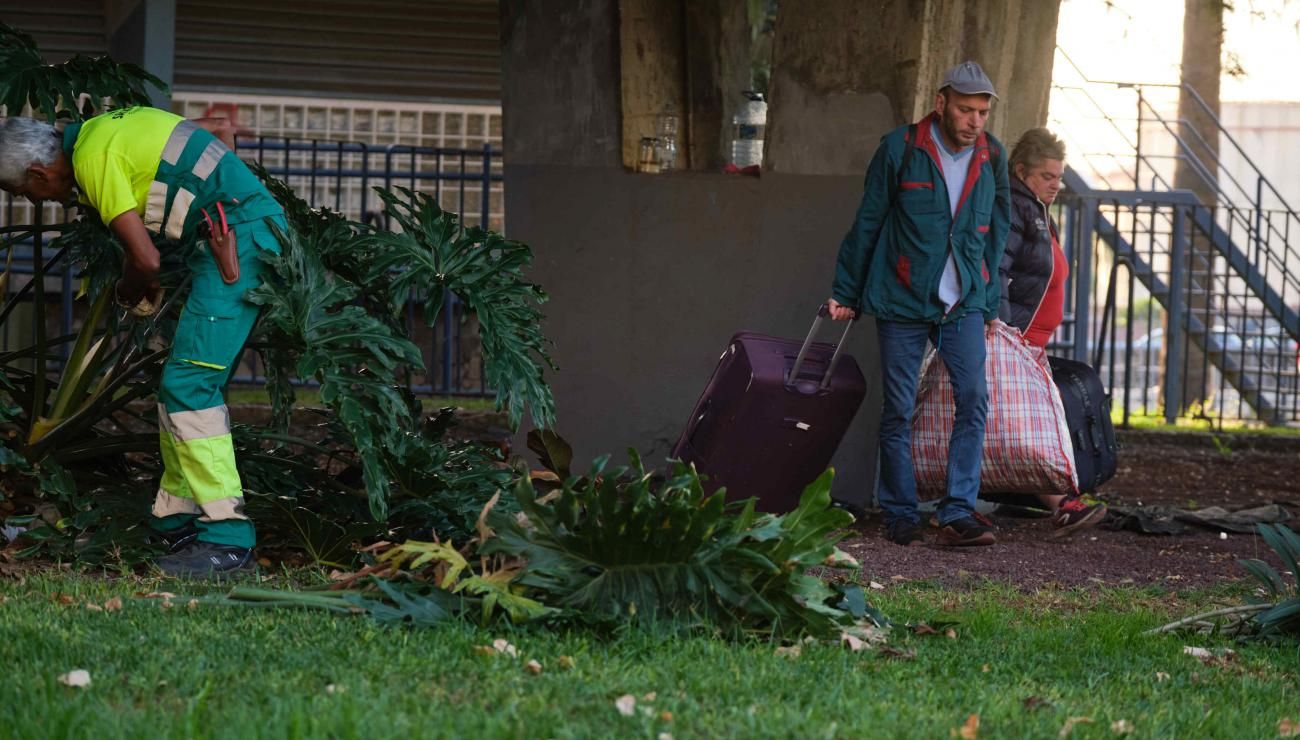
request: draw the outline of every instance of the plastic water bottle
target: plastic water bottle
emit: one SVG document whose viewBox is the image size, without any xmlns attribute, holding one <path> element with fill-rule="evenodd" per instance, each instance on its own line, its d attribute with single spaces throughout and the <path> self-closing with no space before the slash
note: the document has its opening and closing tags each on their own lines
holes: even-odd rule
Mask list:
<svg viewBox="0 0 1300 740">
<path fill-rule="evenodd" d="M 657 124 L 658 136 L 658 155 L 660 172 L 674 171 L 677 167 L 677 158 L 678 154 L 677 139 L 678 119 L 674 111 L 670 108 L 665 114 L 659 116 Z"/>
<path fill-rule="evenodd" d="M 731 162 L 738 168 L 761 166 L 763 158 L 763 143 L 767 111 L 767 105 L 762 94 L 752 91 L 744 91 L 746 99 L 733 119 Z"/>
</svg>

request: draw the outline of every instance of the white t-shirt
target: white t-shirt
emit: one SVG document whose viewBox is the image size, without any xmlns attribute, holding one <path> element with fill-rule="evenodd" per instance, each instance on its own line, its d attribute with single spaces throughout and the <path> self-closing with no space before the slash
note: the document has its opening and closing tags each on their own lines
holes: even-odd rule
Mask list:
<svg viewBox="0 0 1300 740">
<path fill-rule="evenodd" d="M 950 215 L 954 217 L 964 188 L 974 149 L 973 145 L 954 152 L 948 151 L 937 123 L 932 121 L 932 137 L 936 142 L 950 204 Z M 946 263 L 938 288 L 938 294 L 945 307 L 945 312 L 950 311 L 960 301 L 962 294 L 960 275 L 949 244 Z"/>
</svg>

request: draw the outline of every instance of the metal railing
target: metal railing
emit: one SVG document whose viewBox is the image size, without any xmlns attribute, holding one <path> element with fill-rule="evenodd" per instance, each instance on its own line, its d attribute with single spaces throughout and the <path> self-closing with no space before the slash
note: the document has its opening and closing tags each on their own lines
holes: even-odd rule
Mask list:
<svg viewBox="0 0 1300 740">
<path fill-rule="evenodd" d="M 477 150 L 258 137 L 240 137 L 237 153 L 246 160 L 262 163 L 271 175 L 285 180 L 302 197 L 315 207 L 327 207 L 380 228 L 393 228 L 372 188 L 401 186 L 429 194 L 446 211 L 462 214 L 462 228 L 479 224 L 500 232 L 504 224 L 502 153 L 489 145 Z M 486 383 L 475 318 L 450 291 L 445 293 L 440 318 L 431 328 L 423 318 L 423 296 L 412 295 L 405 309 L 406 328 L 425 356 L 426 371 L 409 373 L 406 379 L 411 390 L 422 394 L 482 396 L 494 395 Z M 45 207 L 41 213 L 24 201 L 15 202 L 6 195 L 0 202 L 0 239 L 22 236 L 12 248 L 11 277 L 0 297 L 5 303 L 38 272 L 33 257 L 44 246 L 44 258 L 51 256 L 47 246 L 71 215 L 61 208 Z M 50 336 L 65 336 L 79 329 L 81 307 L 75 300 L 80 280 L 79 268 L 65 261 L 54 265 L 44 274 L 46 303 L 39 312 Z M 4 323 L 0 339 L 8 349 L 31 339 L 31 323 L 39 319 L 30 299 Z M 260 384 L 264 382 L 256 352 L 246 351 L 231 380 L 235 384 Z M 48 361 L 50 369 L 59 369 L 67 352 L 66 347 Z"/>
<path fill-rule="evenodd" d="M 1058 49 L 1079 83 L 1054 86 L 1068 112 L 1056 112 L 1052 129 L 1074 144 L 1061 208 L 1067 246 L 1075 267 L 1068 324 L 1058 336 L 1078 359 L 1103 360 L 1101 369 L 1124 413 L 1158 413 L 1170 421 L 1186 416 L 1256 419 L 1271 423 L 1298 423 L 1296 380 L 1300 331 L 1300 254 L 1290 238 L 1300 232 L 1300 218 L 1195 90 L 1188 86 L 1090 80 Z M 1193 102 L 1209 125 L 1206 132 L 1160 113 L 1153 90 L 1176 102 L 1178 94 Z M 1120 316 L 1101 337 L 1096 322 L 1110 280 L 1118 282 L 1116 296 Z M 1181 162 L 1212 200 L 1203 203 L 1192 191 L 1173 189 L 1173 168 Z M 1245 172 L 1231 173 L 1207 139 L 1213 139 L 1237 155 Z M 1129 94 L 1134 118 L 1125 118 L 1099 99 Z M 1111 145 L 1107 150 L 1077 146 L 1098 137 L 1109 133 Z M 1092 137 L 1071 137 L 1087 127 Z M 1279 207 L 1265 208 L 1265 195 Z M 1189 378 L 1205 386 L 1188 388 Z"/>
</svg>

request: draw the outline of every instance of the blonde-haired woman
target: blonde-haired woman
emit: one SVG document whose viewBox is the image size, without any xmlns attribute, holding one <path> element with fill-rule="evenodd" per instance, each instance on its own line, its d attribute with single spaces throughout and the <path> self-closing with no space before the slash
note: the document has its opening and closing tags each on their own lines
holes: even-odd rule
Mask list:
<svg viewBox="0 0 1300 740">
<path fill-rule="evenodd" d="M 1046 128 L 1036 128 L 1025 132 L 1013 147 L 1009 162 L 1011 190 L 1011 227 L 1000 267 L 1001 289 L 1000 319 L 1021 331 L 1030 343 L 1044 348 L 1063 319 L 1066 282 L 1070 268 L 1059 242 L 1057 229 L 1047 210 L 1061 189 L 1064 170 L 1065 144 Z M 1058 530 L 1065 532 L 1096 525 L 1106 516 L 1106 506 L 1090 505 L 1076 495 L 1065 496 L 1044 494 L 1037 497 L 1053 510 L 1052 523 Z"/>
</svg>

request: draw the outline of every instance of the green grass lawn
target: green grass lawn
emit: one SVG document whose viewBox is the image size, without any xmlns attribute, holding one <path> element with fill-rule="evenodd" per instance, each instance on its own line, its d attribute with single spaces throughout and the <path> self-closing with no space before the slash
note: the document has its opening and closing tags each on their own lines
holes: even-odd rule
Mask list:
<svg viewBox="0 0 1300 740">
<path fill-rule="evenodd" d="M 166 586 L 179 594 L 171 608 L 132 595 L 159 585 L 72 576 L 39 576 L 0 585 L 0 662 L 8 671 L 0 687 L 0 735 L 16 737 L 659 737 L 947 737 L 973 714 L 980 716 L 980 737 L 1055 737 L 1072 717 L 1093 720 L 1075 725 L 1072 737 L 1108 737 L 1121 719 L 1140 737 L 1273 737 L 1284 717 L 1300 720 L 1300 645 L 1232 645 L 1239 655 L 1225 665 L 1207 665 L 1181 652 L 1184 645 L 1228 647 L 1226 639 L 1141 636 L 1141 631 L 1204 608 L 1216 597 L 1239 601 L 1241 589 L 1176 596 L 1141 590 L 1048 591 L 1030 595 L 992 584 L 961 592 L 911 584 L 870 593 L 894 621 L 955 621 L 955 638 L 894 629 L 888 645 L 902 657 L 823 644 L 804 646 L 798 658 L 783 657 L 767 642 L 731 643 L 702 638 L 660 639 L 637 633 L 602 642 L 585 633 L 455 627 L 433 630 L 385 629 L 362 617 L 210 605 L 187 608 L 187 590 Z M 92 685 L 79 689 L 59 685 L 57 676 L 78 667 L 90 671 Z M 507 638 L 519 651 L 518 659 L 474 649 Z M 121 611 L 90 612 L 85 602 L 102 603 L 116 594 L 125 602 Z M 626 693 L 638 698 L 632 717 L 620 715 L 615 702 Z M 530 659 L 544 666 L 539 676 L 525 670 Z M 572 669 L 561 668 L 561 655 L 573 658 Z"/>
</svg>

